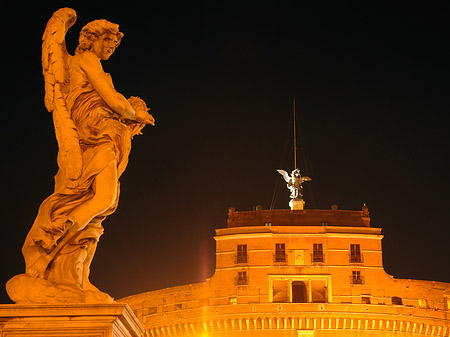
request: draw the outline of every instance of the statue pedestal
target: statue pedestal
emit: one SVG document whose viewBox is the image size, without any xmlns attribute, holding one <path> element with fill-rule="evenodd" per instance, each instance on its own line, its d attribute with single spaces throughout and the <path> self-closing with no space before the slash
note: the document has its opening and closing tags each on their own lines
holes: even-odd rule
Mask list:
<svg viewBox="0 0 450 337">
<path fill-rule="evenodd" d="M 291 210 L 302 210 L 304 209 L 305 201 L 301 199 L 291 199 L 289 203 Z"/>
<path fill-rule="evenodd" d="M 115 303 L 111 304 L 69 304 L 47 305 L 25 304 L 4 304 L 0 305 L 0 336 L 5 337 L 25 337 L 44 336 L 49 337 L 53 336 L 66 337 L 140 337 L 144 331 L 142 326 L 128 305 L 121 303 Z"/>
</svg>

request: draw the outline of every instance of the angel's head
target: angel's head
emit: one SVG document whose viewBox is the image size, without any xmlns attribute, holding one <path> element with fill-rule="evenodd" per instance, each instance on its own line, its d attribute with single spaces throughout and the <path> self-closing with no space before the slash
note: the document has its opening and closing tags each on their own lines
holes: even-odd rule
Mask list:
<svg viewBox="0 0 450 337">
<path fill-rule="evenodd" d="M 80 32 L 79 40 L 79 44 L 75 52 L 77 54 L 86 51 L 90 51 L 95 53 L 99 59 L 106 60 L 110 57 L 120 43 L 123 35 L 119 30 L 119 25 L 115 24 L 103 19 L 93 21 L 85 25 Z"/>
</svg>

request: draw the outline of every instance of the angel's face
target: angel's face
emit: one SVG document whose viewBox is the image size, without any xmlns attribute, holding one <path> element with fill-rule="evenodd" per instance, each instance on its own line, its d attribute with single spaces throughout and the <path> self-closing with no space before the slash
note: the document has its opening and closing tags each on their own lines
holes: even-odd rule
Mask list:
<svg viewBox="0 0 450 337">
<path fill-rule="evenodd" d="M 109 33 L 105 33 L 99 37 L 99 39 L 94 42 L 92 51 L 94 52 L 99 59 L 104 60 L 108 60 L 109 58 L 113 53 L 114 52 L 118 42 L 117 36 L 114 34 Z"/>
</svg>

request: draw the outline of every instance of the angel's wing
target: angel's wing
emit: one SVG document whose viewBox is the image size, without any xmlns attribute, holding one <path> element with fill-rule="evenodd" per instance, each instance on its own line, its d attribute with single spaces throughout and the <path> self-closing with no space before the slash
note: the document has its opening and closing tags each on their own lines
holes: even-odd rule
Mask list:
<svg viewBox="0 0 450 337">
<path fill-rule="evenodd" d="M 277 169 L 277 172 L 281 174 L 283 177 L 285 181 L 289 183 L 290 180 L 290 176 L 289 175 L 285 170 Z"/>
<path fill-rule="evenodd" d="M 58 158 L 58 165 L 64 172 L 72 187 L 76 186 L 82 170 L 82 158 L 77 129 L 66 106 L 65 97 L 64 93 L 69 81 L 68 71 L 68 67 L 70 56 L 67 51 L 65 43 L 65 37 L 67 30 L 76 22 L 76 12 L 70 8 L 62 8 L 55 12 L 48 22 L 43 35 L 42 52 L 42 62 L 45 85 L 45 105 L 48 111 L 53 113 L 53 119 L 55 128 L 55 132 L 59 147 Z"/>
<path fill-rule="evenodd" d="M 70 56 L 67 51 L 65 43 L 65 37 L 67 30 L 76 22 L 76 12 L 70 8 L 62 8 L 55 12 L 48 22 L 42 38 L 42 64 L 45 83 L 45 106 L 49 112 L 54 111 L 55 87 L 55 83 L 66 84 L 68 81 L 68 60 Z"/>
</svg>

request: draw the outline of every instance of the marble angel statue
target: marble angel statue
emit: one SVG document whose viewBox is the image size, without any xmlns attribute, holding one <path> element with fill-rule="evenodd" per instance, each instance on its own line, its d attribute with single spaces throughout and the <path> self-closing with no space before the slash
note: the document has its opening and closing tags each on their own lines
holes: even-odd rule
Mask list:
<svg viewBox="0 0 450 337">
<path fill-rule="evenodd" d="M 154 125 L 154 119 L 149 113 L 145 102 L 136 96 L 127 99 L 114 88 L 111 76 L 103 71 L 101 61 L 108 60 L 120 43 L 123 36 L 118 25 L 105 20 L 95 20 L 84 26 L 79 34 L 79 43 L 73 57 L 66 51 L 65 35 L 76 19 L 75 10 L 68 8 L 62 8 L 55 12 L 48 22 L 43 35 L 42 62 L 45 85 L 45 106 L 52 115 L 59 149 L 57 159 L 59 169 L 55 177 L 54 193 L 42 202 L 35 221 L 26 238 L 22 250 L 26 266 L 25 274 L 16 275 L 7 284 L 7 291 L 12 300 L 18 303 L 104 303 L 113 302 L 113 298 L 98 289 L 89 282 L 89 269 L 99 238 L 103 232 L 102 221 L 116 210 L 119 196 L 119 178 L 126 168 L 131 147 L 131 138 L 139 133 L 146 124 Z"/>
</svg>

